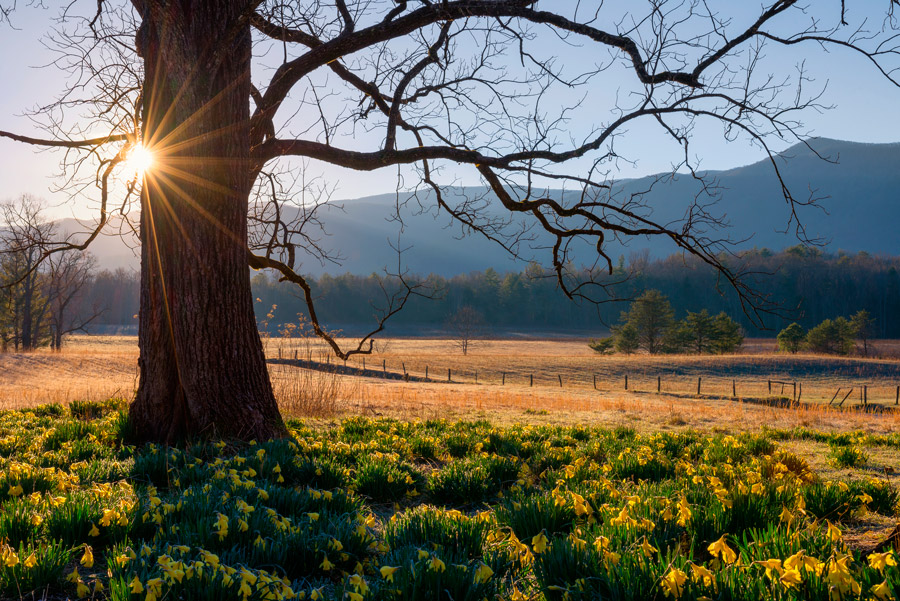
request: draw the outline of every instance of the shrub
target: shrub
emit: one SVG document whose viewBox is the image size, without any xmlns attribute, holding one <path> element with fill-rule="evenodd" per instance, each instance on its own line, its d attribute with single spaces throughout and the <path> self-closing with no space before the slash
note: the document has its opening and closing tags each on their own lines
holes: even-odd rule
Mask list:
<svg viewBox="0 0 900 601">
<path fill-rule="evenodd" d="M 803 327 L 796 323 L 791 324 L 779 332 L 776 339 L 780 350 L 795 354 L 801 349 L 805 341 L 807 334 Z"/>
<path fill-rule="evenodd" d="M 612 354 L 614 352 L 616 345 L 616 337 L 612 336 L 596 340 L 592 338 L 589 343 L 589 347 L 596 352 L 602 355 Z"/>
</svg>

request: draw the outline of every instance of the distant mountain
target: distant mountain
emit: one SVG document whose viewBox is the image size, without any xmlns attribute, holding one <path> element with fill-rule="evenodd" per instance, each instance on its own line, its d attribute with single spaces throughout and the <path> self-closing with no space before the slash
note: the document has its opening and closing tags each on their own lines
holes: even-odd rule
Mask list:
<svg viewBox="0 0 900 601">
<path fill-rule="evenodd" d="M 864 144 L 817 138 L 810 143 L 818 153 L 835 162 L 824 161 L 803 145 L 797 145 L 782 153 L 777 160 L 787 183 L 799 200 L 805 200 L 812 191 L 822 207 L 803 207 L 799 214 L 809 236 L 827 239 L 826 250 L 900 255 L 900 144 Z M 421 196 L 426 212 L 418 211 L 419 203 L 410 201 L 402 211 L 405 226 L 399 240 L 405 267 L 416 273 L 435 273 L 448 276 L 492 267 L 500 271 L 522 269 L 523 262 L 515 262 L 497 245 L 476 234 L 459 239 L 464 232 L 444 212 L 436 213 L 431 197 Z M 304 262 L 302 271 L 310 274 L 379 272 L 386 266 L 396 269 L 397 257 L 391 245 L 397 246 L 399 225 L 391 219 L 397 198 L 393 193 L 343 201 L 325 208 L 321 216 L 329 235 L 322 239 L 325 246 L 336 251 L 343 259 L 341 266 L 322 265 L 311 258 Z M 738 248 L 765 247 L 777 250 L 798 243 L 793 231 L 784 233 L 790 215 L 770 162 L 764 161 L 724 171 L 708 172 L 718 184 L 722 196 L 712 211 L 725 217 L 734 226 L 725 232 L 733 240 L 745 240 Z M 701 192 L 698 182 L 689 176 L 681 175 L 656 185 L 647 199 L 656 219 L 679 220 L 691 199 Z M 91 247 L 103 267 L 138 266 L 135 253 L 115 237 L 101 237 Z M 613 257 L 648 249 L 652 257 L 664 256 L 676 250 L 672 244 L 661 239 L 633 239 L 627 246 L 609 245 L 609 252 Z M 542 235 L 522 249 L 525 258 L 546 259 L 548 238 Z M 625 194 L 647 188 L 653 177 L 618 182 L 616 192 Z M 450 192 L 459 196 L 485 195 L 484 188 L 459 188 Z M 578 259 L 586 263 L 593 260 L 589 248 Z"/>
</svg>

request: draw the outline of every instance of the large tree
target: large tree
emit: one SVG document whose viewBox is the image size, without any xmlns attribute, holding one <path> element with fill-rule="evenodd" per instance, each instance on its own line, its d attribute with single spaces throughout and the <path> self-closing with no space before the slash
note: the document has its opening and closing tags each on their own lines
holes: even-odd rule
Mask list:
<svg viewBox="0 0 900 601">
<path fill-rule="evenodd" d="M 41 138 L 0 131 L 0 137 L 67 150 L 67 167 L 95 169 L 100 211 L 96 229 L 87 240 L 56 248 L 83 247 L 109 223 L 113 208 L 125 218 L 129 202 L 112 204 L 117 178 L 140 143 L 153 154 L 154 164 L 140 180 L 119 187 L 127 198 L 139 191 L 141 252 L 140 385 L 131 413 L 135 425 L 144 438 L 167 441 L 191 434 L 264 438 L 285 433 L 270 386 L 254 318 L 247 267 L 272 269 L 304 291 L 314 328 L 341 357 L 371 349 L 371 334 L 346 350 L 318 324 L 311 289 L 300 273 L 302 251 L 329 257 L 307 227 L 316 222 L 314 209 L 303 199 L 289 212 L 284 205 L 292 192 L 304 198 L 316 181 L 277 166 L 290 157 L 366 172 L 386 168 L 398 169 L 418 203 L 431 203 L 468 229 L 505 245 L 513 255 L 533 225 L 556 237 L 548 256 L 561 289 L 572 298 L 600 300 L 614 270 L 606 241 L 660 235 L 717 269 L 754 312 L 760 301 L 722 254 L 729 242 L 717 229 L 725 222 L 704 197 L 685 207 L 681 218 L 658 215 L 641 194 L 620 195 L 609 179 L 621 157 L 615 143 L 626 131 L 648 121 L 679 147 L 674 167 L 713 190 L 714 183 L 697 170 L 689 144 L 695 127 L 708 121 L 723 126 L 727 139 L 755 143 L 769 154 L 774 174 L 783 182 L 775 152 L 781 142 L 803 139 L 802 112 L 822 107 L 805 71 L 785 69 L 785 60 L 767 61 L 763 47 L 790 47 L 798 53 L 831 50 L 857 53 L 873 62 L 873 72 L 894 81 L 897 27 L 892 10 L 897 1 L 805 4 L 792 0 L 769 0 L 753 14 L 731 15 L 735 3 L 652 0 L 645 3 L 540 3 L 530 0 L 373 1 L 191 0 L 99 0 L 83 18 L 69 6 L 56 39 L 61 64 L 75 76 L 45 122 L 52 135 Z M 589 241 L 598 270 L 587 282 L 573 279 L 574 254 L 580 240 Z M 491 193 L 459 197 L 444 188 L 467 170 L 477 174 Z M 373 332 L 417 290 L 406 281 L 385 308 Z M 792 225 L 804 237 L 796 209 L 810 200 L 782 186 Z M 558 61 L 553 54 L 572 45 L 583 47 Z M 71 120 L 72 107 L 86 108 L 90 115 Z M 504 208 L 508 219 L 486 209 L 495 203 Z M 562 184 L 570 190 L 565 196 L 548 192 Z M 16 14 L 0 6 L 0 20 Z"/>
</svg>

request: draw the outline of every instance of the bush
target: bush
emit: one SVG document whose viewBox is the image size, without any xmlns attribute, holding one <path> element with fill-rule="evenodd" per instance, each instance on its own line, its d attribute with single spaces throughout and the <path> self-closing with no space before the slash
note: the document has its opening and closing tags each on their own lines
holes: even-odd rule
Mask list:
<svg viewBox="0 0 900 601">
<path fill-rule="evenodd" d="M 798 352 L 803 346 L 806 336 L 806 332 L 803 327 L 796 323 L 792 323 L 780 332 L 777 336 L 778 349 L 784 351 L 794 354 Z"/>
<path fill-rule="evenodd" d="M 592 339 L 589 344 L 589 347 L 596 352 L 603 355 L 610 354 L 614 352 L 616 345 L 616 338 L 612 336 L 596 340 Z"/>
</svg>

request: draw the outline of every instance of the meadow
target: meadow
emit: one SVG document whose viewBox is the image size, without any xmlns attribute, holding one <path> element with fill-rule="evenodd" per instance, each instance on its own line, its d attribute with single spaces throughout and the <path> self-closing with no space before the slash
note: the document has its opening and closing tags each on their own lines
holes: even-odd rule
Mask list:
<svg viewBox="0 0 900 601">
<path fill-rule="evenodd" d="M 761 349 L 730 357 L 597 357 L 580 341 L 493 340 L 462 356 L 445 340 L 389 340 L 367 358 L 365 377 L 272 363 L 270 372 L 292 439 L 236 445 L 228 441 L 199 441 L 174 448 L 132 445 L 126 400 L 135 386 L 135 339 L 78 338 L 63 353 L 0 354 L 0 599 L 314 599 L 350 601 L 412 599 L 549 601 L 587 599 L 900 599 L 900 475 L 900 412 L 887 411 L 837 410 L 812 392 L 840 386 L 889 390 L 899 378 L 895 361 L 774 356 Z M 802 381 L 811 403 L 782 407 L 732 397 L 732 385 L 757 399 L 768 399 L 767 381 Z M 304 356 L 334 366 L 309 340 L 267 340 L 270 358 Z M 385 372 L 410 379 L 377 377 L 384 360 Z M 708 386 L 697 396 L 696 377 Z M 362 358 L 346 365 L 361 370 Z"/>
</svg>

